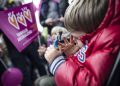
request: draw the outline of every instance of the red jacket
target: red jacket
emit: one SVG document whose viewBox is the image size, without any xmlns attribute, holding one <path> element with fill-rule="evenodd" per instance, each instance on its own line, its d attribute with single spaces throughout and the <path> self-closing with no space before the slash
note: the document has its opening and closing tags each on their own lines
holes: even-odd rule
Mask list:
<svg viewBox="0 0 120 86">
<path fill-rule="evenodd" d="M 109 0 L 109 7 L 108 9 L 105 17 L 98 29 L 94 32 L 86 35 L 81 38 L 81 39 L 84 43 L 86 39 L 89 42 L 82 48 L 81 48 L 79 52 L 74 55 L 71 56 L 66 59 L 62 56 L 61 57 L 54 60 L 54 61 L 56 60 L 56 62 L 53 62 L 50 68 L 50 70 L 54 75 L 57 86 L 103 86 L 103 85 L 108 78 L 108 76 L 111 70 L 117 56 L 119 50 L 120 44 L 120 5 L 120 0 Z"/>
</svg>

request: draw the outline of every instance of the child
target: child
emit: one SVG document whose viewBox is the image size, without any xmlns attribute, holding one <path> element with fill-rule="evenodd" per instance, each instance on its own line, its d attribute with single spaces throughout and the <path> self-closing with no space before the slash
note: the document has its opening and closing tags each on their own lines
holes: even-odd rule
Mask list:
<svg viewBox="0 0 120 86">
<path fill-rule="evenodd" d="M 41 77 L 37 79 L 35 83 L 36 85 L 37 86 L 56 86 L 55 82 L 54 81 L 53 76 L 46 76 L 48 75 Z M 66 28 L 60 26 L 57 26 L 53 27 L 51 31 L 52 41 L 53 42 L 56 38 L 60 32 L 62 32 L 62 36 L 61 39 L 63 39 L 63 37 L 68 37 L 69 35 L 69 33 L 66 29 Z M 38 50 L 40 56 L 42 56 L 45 52 L 46 50 L 46 46 L 40 46 Z M 48 69 L 48 68 L 47 67 L 47 69 Z"/>
<path fill-rule="evenodd" d="M 48 62 L 49 62 L 50 66 L 50 70 L 53 75 L 54 75 L 57 86 L 103 86 L 108 78 L 109 73 L 110 75 L 111 70 L 120 48 L 120 41 L 118 37 L 119 37 L 120 31 L 120 0 L 73 0 L 73 1 L 68 8 L 65 14 L 65 25 L 68 31 L 70 31 L 73 36 L 76 40 L 79 46 L 79 42 L 83 43 L 82 49 L 81 47 L 75 54 L 69 55 L 65 60 L 65 57 L 61 55 L 62 51 L 61 50 L 57 50 L 52 46 L 48 47 L 47 52 L 46 50 L 45 57 Z M 71 43 L 65 43 L 63 49 L 65 50 L 67 46 Z"/>
<path fill-rule="evenodd" d="M 68 37 L 69 38 L 69 35 L 70 33 L 66 30 L 66 28 L 60 26 L 56 26 L 52 28 L 52 30 L 51 30 L 51 36 L 49 36 L 49 38 L 48 38 L 50 40 L 50 43 L 49 44 L 52 44 L 54 40 L 56 39 L 57 36 L 58 36 L 59 32 L 62 32 L 62 35 L 61 38 L 63 40 L 64 37 Z M 39 47 L 38 51 L 40 56 L 42 56 L 46 50 L 46 46 L 43 46 L 43 45 Z M 49 38 L 50 38 L 50 39 Z M 49 46 L 49 45 L 48 45 Z"/>
</svg>

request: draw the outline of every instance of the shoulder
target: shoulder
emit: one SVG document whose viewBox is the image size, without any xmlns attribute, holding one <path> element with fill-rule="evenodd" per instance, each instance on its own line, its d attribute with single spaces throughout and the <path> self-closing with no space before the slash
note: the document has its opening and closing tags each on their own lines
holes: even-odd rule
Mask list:
<svg viewBox="0 0 120 86">
<path fill-rule="evenodd" d="M 119 39 L 120 35 L 120 29 L 119 31 L 120 27 L 120 26 L 111 26 L 109 27 L 104 29 L 100 31 L 95 35 L 93 36 L 95 37 L 91 38 L 91 40 L 89 44 L 89 48 L 91 45 L 93 50 L 94 48 L 95 52 L 97 48 L 98 51 L 100 49 L 114 47 L 117 45 L 119 45 L 120 47 L 120 37 Z"/>
<path fill-rule="evenodd" d="M 116 42 L 117 43 L 118 41 L 120 45 L 119 34 L 120 36 L 120 26 L 110 26 L 110 27 L 103 29 L 100 33 L 99 31 L 98 37 L 99 41 L 101 41 L 103 43 L 107 42 L 112 41 L 115 43 Z"/>
</svg>

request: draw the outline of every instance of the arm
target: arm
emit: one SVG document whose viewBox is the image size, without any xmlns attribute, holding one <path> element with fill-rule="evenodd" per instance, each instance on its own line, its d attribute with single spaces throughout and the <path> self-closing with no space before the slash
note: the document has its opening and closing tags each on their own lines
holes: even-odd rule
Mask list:
<svg viewBox="0 0 120 86">
<path fill-rule="evenodd" d="M 106 30 L 97 40 L 96 45 L 95 43 L 92 50 L 91 45 L 89 45 L 87 50 L 85 54 L 86 56 L 86 58 L 85 63 L 83 63 L 79 62 L 78 57 L 74 57 L 74 56 L 68 58 L 63 62 L 65 63 L 60 63 L 62 64 L 58 66 L 53 74 L 54 74 L 56 82 L 58 86 L 103 86 L 103 85 L 107 79 L 112 67 L 117 56 L 117 55 L 119 48 L 119 41 L 116 40 L 117 36 L 118 38 L 118 33 L 117 35 L 115 34 L 108 33 L 108 30 L 106 35 Z M 108 38 L 104 41 L 103 40 L 104 38 Z M 88 52 L 89 54 L 89 55 L 87 54 Z"/>
<path fill-rule="evenodd" d="M 105 85 L 105 81 L 106 81 L 111 70 L 118 53 L 120 45 L 119 36 L 119 30 L 114 28 L 114 30 L 116 30 L 117 31 L 113 33 L 113 31 L 107 29 L 103 32 L 99 34 L 99 38 L 94 38 L 89 45 L 87 50 L 85 54 L 86 56 L 86 58 L 85 63 L 83 63 L 79 62 L 78 57 L 71 56 L 66 59 L 61 63 L 58 63 L 61 61 L 55 61 L 56 59 L 53 61 L 51 65 L 55 64 L 56 67 L 54 67 L 50 66 L 50 69 L 54 76 L 55 76 L 55 81 L 56 79 L 57 86 L 103 86 L 104 83 Z M 98 34 L 97 36 L 94 37 L 98 37 Z M 58 58 L 60 58 L 59 56 Z M 106 40 L 103 40 L 104 39 Z M 93 44 L 95 45 L 92 45 Z M 59 66 L 56 66 L 57 65 Z M 53 70 L 55 71 L 52 71 Z"/>
<path fill-rule="evenodd" d="M 117 54 L 118 49 L 117 45 L 115 48 L 111 48 L 102 50 L 101 51 L 97 51 L 93 54 L 88 57 L 87 58 L 85 63 L 83 64 L 78 62 L 77 58 L 71 57 L 67 59 L 62 58 L 64 57 L 59 57 L 60 60 L 58 62 L 57 59 L 53 61 L 53 62 L 50 67 L 50 71 L 54 74 L 56 82 L 58 86 L 99 86 L 103 85 L 104 81 L 106 80 L 108 76 L 115 59 L 115 55 L 114 54 L 118 55 Z M 56 67 L 53 67 L 53 65 L 54 63 L 55 64 L 54 66 Z"/>
</svg>

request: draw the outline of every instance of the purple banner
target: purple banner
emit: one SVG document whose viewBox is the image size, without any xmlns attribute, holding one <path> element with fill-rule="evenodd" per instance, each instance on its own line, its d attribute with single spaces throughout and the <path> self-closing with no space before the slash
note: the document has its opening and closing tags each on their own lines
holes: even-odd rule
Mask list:
<svg viewBox="0 0 120 86">
<path fill-rule="evenodd" d="M 0 12 L 0 27 L 1 29 L 4 33 L 10 40 L 17 49 L 17 50 L 21 52 L 24 49 L 36 38 L 37 38 L 38 34 L 38 31 L 35 18 L 33 6 L 33 3 L 30 3 L 28 4 L 14 8 L 9 10 L 3 11 Z"/>
</svg>

